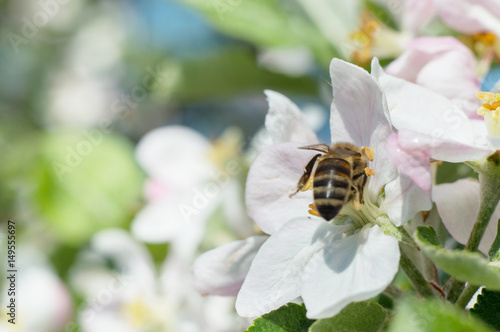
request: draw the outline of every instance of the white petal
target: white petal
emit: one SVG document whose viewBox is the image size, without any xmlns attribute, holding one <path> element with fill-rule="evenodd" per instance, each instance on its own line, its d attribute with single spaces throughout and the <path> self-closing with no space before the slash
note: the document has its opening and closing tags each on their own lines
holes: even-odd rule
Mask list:
<svg viewBox="0 0 500 332">
<path fill-rule="evenodd" d="M 309 259 L 301 275 L 301 294 L 307 309 L 308 318 L 320 319 L 334 316 L 350 303 L 369 299 L 379 294 L 390 284 L 398 270 L 399 260 L 399 249 L 397 240 L 384 234 L 377 226 L 366 226 L 359 232 L 350 236 L 330 241 L 323 238 L 317 239 L 322 244 Z M 327 224 L 331 228 L 336 226 Z"/>
<path fill-rule="evenodd" d="M 245 238 L 255 234 L 255 229 L 253 221 L 249 217 L 247 213 L 244 201 L 244 189 L 241 183 L 237 181 L 231 181 L 226 188 L 221 194 L 222 208 L 226 219 L 231 229 L 238 238 Z"/>
<path fill-rule="evenodd" d="M 161 179 L 174 192 L 184 188 L 189 188 L 208 178 L 210 173 L 215 171 L 215 166 L 209 161 L 208 156 L 211 146 L 208 140 L 197 132 L 187 127 L 177 126 L 168 126 L 155 129 L 151 131 L 143 137 L 137 145 L 136 156 L 139 163 L 150 176 Z"/>
<path fill-rule="evenodd" d="M 435 202 L 439 213 L 445 226 L 455 240 L 462 244 L 466 244 L 473 227 L 479 208 L 479 182 L 472 179 L 462 179 L 455 182 L 438 185 L 433 188 L 433 199 Z M 500 204 L 496 209 L 489 223 L 479 247 L 480 251 L 487 254 L 490 247 L 494 240 L 497 233 L 497 223 L 500 216 Z"/>
<path fill-rule="evenodd" d="M 309 144 L 317 143 L 318 141 L 316 134 L 312 130 L 304 116 L 298 107 L 289 99 L 280 93 L 270 90 L 265 90 L 269 105 L 269 110 L 265 122 L 266 128 L 273 139 L 274 143 L 295 142 Z"/>
<path fill-rule="evenodd" d="M 387 213 L 391 221 L 397 226 L 401 226 L 411 219 L 420 211 L 427 211 L 432 208 L 432 204 L 429 193 L 420 188 L 416 184 L 409 176 L 402 175 L 395 180 L 387 184 L 385 188 L 385 199 L 380 208 Z"/>
<path fill-rule="evenodd" d="M 195 262 L 192 269 L 195 289 L 203 295 L 212 295 L 231 296 L 237 294 L 248 272 L 251 263 L 261 246 L 268 238 L 268 236 L 253 236 L 243 240 L 232 242 L 204 253 Z"/>
<path fill-rule="evenodd" d="M 170 196 L 166 197 L 161 200 L 152 202 L 146 205 L 135 217 L 131 225 L 131 231 L 137 238 L 145 242 L 152 243 L 163 243 L 175 240 L 185 232 L 190 232 L 193 228 L 198 227 L 204 228 L 206 221 L 218 205 L 222 197 L 221 190 L 219 192 L 213 191 L 214 196 L 205 195 L 211 191 L 205 191 L 205 187 L 202 186 L 194 189 L 191 193 L 182 194 L 176 197 Z"/>
<path fill-rule="evenodd" d="M 332 81 L 333 93 L 333 101 L 331 107 L 331 123 L 332 143 L 341 142 L 350 142 L 359 146 L 370 146 L 372 141 L 372 137 L 380 127 L 385 128 L 384 132 L 390 132 L 390 124 L 387 118 L 387 109 L 385 106 L 385 100 L 381 88 L 369 73 L 362 68 L 338 59 L 333 59 L 330 65 L 330 73 Z"/>
<path fill-rule="evenodd" d="M 285 304 L 300 296 L 300 284 L 301 276 L 312 255 L 324 245 L 324 241 L 330 241 L 336 238 L 341 238 L 343 232 L 352 228 L 352 226 L 334 226 L 323 221 L 300 218 L 289 222 L 273 235 L 264 243 L 253 261 L 247 276 L 237 297 L 236 305 L 237 313 L 244 317 L 260 316 Z M 329 230 L 328 234 L 325 233 L 325 227 Z"/>
<path fill-rule="evenodd" d="M 385 141 L 392 131 L 388 116 L 388 111 L 384 95 L 380 87 L 370 74 L 361 68 L 338 59 L 333 59 L 330 68 L 334 97 L 331 108 L 331 126 L 332 142 L 350 142 L 360 146 L 366 146 L 374 149 L 375 159 L 370 166 L 374 169 L 376 174 L 371 180 L 367 189 L 371 199 L 375 201 L 383 186 L 397 176 L 396 169 L 387 155 Z"/>
<path fill-rule="evenodd" d="M 20 264 L 26 264 L 20 266 L 21 273 L 17 274 L 15 291 L 16 295 L 16 308 L 18 315 L 15 320 L 16 323 L 23 326 L 22 330 L 29 331 L 60 331 L 70 319 L 73 306 L 70 293 L 54 271 L 48 267 L 41 264 L 33 264 L 33 261 L 25 261 L 19 260 Z M 7 294 L 11 292 L 10 283 L 4 282 L 2 292 L 2 300 L 9 301 Z M 7 316 L 8 309 L 2 311 L 6 318 L 5 322 L 12 317 Z M 2 302 L 3 305 L 7 306 L 8 302 Z M 6 276 L 3 274 L 5 281 Z M 12 326 L 17 325 L 8 324 Z"/>
<path fill-rule="evenodd" d="M 406 81 L 386 74 L 378 74 L 377 76 L 379 83 L 382 87 L 386 95 L 390 111 L 392 123 L 396 129 L 401 130 L 406 129 L 425 134 L 440 139 L 444 139 L 468 145 L 474 145 L 474 132 L 470 121 L 466 114 L 449 100 L 443 96 L 418 85 Z"/>
<path fill-rule="evenodd" d="M 263 231 L 268 234 L 273 234 L 284 224 L 295 217 L 308 217 L 308 205 L 313 202 L 312 191 L 300 192 L 290 198 L 289 195 L 294 192 L 298 182 L 303 173 L 303 169 L 312 157 L 319 152 L 297 149 L 303 144 L 291 143 L 283 143 L 272 146 L 261 153 L 254 162 L 251 167 L 248 175 L 246 187 L 246 204 L 248 214 Z"/>
</svg>

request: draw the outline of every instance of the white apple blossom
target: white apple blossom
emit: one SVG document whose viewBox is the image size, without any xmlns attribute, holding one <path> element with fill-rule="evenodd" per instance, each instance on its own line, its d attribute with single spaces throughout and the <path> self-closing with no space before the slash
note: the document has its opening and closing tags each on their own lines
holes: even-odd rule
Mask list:
<svg viewBox="0 0 500 332">
<path fill-rule="evenodd" d="M 258 250 L 269 236 L 261 234 L 248 237 L 244 240 L 237 240 L 206 252 L 197 259 L 193 267 L 194 286 L 202 295 L 222 295 L 226 296 L 237 295 L 243 281 Z M 308 117 L 293 103 L 286 97 L 274 91 L 265 90 L 269 105 L 268 113 L 265 120 L 265 127 L 256 139 L 260 142 L 259 146 L 253 145 L 259 153 L 263 145 L 268 147 L 274 144 L 286 142 L 303 142 L 312 141 L 317 142 L 316 134 L 309 126 L 304 124 L 308 122 Z M 251 190 L 246 190 L 246 202 L 250 201 Z M 247 205 L 247 209 L 251 209 L 251 206 Z"/>
<path fill-rule="evenodd" d="M 90 250 L 83 254 L 72 272 L 72 283 L 77 291 L 83 296 L 85 302 L 79 307 L 78 318 L 82 331 L 88 332 L 107 331 L 170 331 L 209 332 L 230 331 L 241 322 L 234 311 L 234 298 L 202 298 L 191 286 L 189 265 L 183 257 L 170 253 L 160 269 L 158 278 L 156 269 L 146 248 L 134 240 L 125 230 L 109 229 L 98 233 L 92 238 Z"/>
<path fill-rule="evenodd" d="M 382 90 L 375 78 L 359 67 L 334 58 L 330 67 L 334 97 L 331 110 L 331 123 L 332 143 L 343 141 L 371 148 L 375 151 L 375 160 L 369 165 L 375 172 L 375 176 L 371 177 L 365 189 L 364 204 L 358 212 L 349 202 L 340 213 L 345 217 L 337 218 L 333 225 L 308 214 L 308 205 L 313 201 L 311 192 L 302 192 L 290 197 L 302 173 L 302 169 L 315 152 L 301 150 L 297 147 L 317 142 L 306 122 L 302 123 L 303 138 L 297 143 L 287 143 L 277 144 L 262 152 L 250 169 L 247 184 L 246 196 L 248 212 L 260 228 L 271 236 L 262 246 L 254 259 L 237 298 L 236 307 L 239 314 L 246 317 L 261 315 L 299 297 L 303 298 L 309 318 L 323 318 L 333 316 L 349 303 L 368 299 L 380 293 L 389 285 L 398 269 L 399 257 L 398 240 L 383 233 L 387 223 L 398 226 L 403 224 L 420 211 L 430 209 L 429 197 L 407 177 L 399 173 L 388 157 L 384 143 L 392 131 L 385 93 L 390 94 L 391 90 Z M 269 98 L 275 98 L 288 105 L 281 109 L 290 111 L 289 115 L 277 113 L 276 120 L 296 119 L 296 107 L 280 94 L 268 94 Z M 372 64 L 372 71 L 382 71 L 376 60 Z M 284 136 L 295 137 L 290 133 Z"/>
<path fill-rule="evenodd" d="M 451 162 L 474 161 L 485 157 L 500 147 L 500 143 L 496 137 L 488 135 L 484 119 L 470 119 L 466 113 L 450 100 L 442 95 L 432 92 L 425 88 L 381 72 L 376 76 L 378 81 L 383 88 L 400 87 L 387 97 L 393 126 L 398 130 L 398 134 L 391 134 L 387 142 L 388 146 L 387 151 L 400 171 L 411 177 L 420 187 L 430 193 L 432 182 L 432 174 L 430 164 L 430 158 Z M 426 107 L 418 107 L 424 93 L 425 96 Z M 401 101 L 405 101 L 412 107 L 401 107 Z"/>
<path fill-rule="evenodd" d="M 179 126 L 168 126 L 155 129 L 144 136 L 137 146 L 136 155 L 140 164 L 149 176 L 145 189 L 145 193 L 148 203 L 136 216 L 132 224 L 132 233 L 143 241 L 155 243 L 172 242 L 185 248 L 184 254 L 190 257 L 197 248 L 205 229 L 206 222 L 218 206 L 222 206 L 235 233 L 245 236 L 252 233 L 251 223 L 244 217 L 241 189 L 237 179 L 242 167 L 233 159 L 238 152 L 238 143 L 231 133 L 218 143 L 213 144 L 200 134 L 190 128 Z"/>
</svg>

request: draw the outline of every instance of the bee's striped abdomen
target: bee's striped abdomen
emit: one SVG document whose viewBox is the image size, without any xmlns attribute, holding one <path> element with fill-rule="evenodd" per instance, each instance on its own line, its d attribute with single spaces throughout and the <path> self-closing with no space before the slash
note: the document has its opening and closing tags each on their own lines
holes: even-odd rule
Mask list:
<svg viewBox="0 0 500 332">
<path fill-rule="evenodd" d="M 314 203 L 319 213 L 324 219 L 328 221 L 334 218 L 339 212 L 345 204 L 351 190 L 352 169 L 350 163 L 344 160 L 336 158 L 327 157 L 319 161 L 314 175 L 313 188 Z"/>
</svg>

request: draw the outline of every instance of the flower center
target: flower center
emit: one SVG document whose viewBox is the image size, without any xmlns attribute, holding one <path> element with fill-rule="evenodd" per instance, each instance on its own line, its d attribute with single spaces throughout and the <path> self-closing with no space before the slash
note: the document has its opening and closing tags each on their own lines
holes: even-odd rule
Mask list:
<svg viewBox="0 0 500 332">
<path fill-rule="evenodd" d="M 489 32 L 484 32 L 482 33 L 477 33 L 473 35 L 474 40 L 479 43 L 481 43 L 488 46 L 492 46 L 495 42 L 496 41 L 496 37 L 493 33 Z"/>
<path fill-rule="evenodd" d="M 475 96 L 484 102 L 482 106 L 478 109 L 477 113 L 483 116 L 485 120 L 486 127 L 489 135 L 494 136 L 500 136 L 499 112 L 500 108 L 500 94 L 498 93 L 495 94 L 490 92 L 478 92 Z"/>
<path fill-rule="evenodd" d="M 126 303 L 122 305 L 122 309 L 127 320 L 131 326 L 135 328 L 139 328 L 145 325 L 149 318 L 149 311 L 142 299 L 138 298 L 133 301 Z"/>
<path fill-rule="evenodd" d="M 371 224 L 372 225 L 376 224 L 376 220 L 379 215 L 379 210 L 378 206 L 371 201 L 366 191 L 363 191 L 363 197 L 364 203 L 359 207 L 354 203 L 354 199 L 350 202 L 345 205 L 340 212 L 339 215 L 346 215 L 351 217 L 352 221 L 358 228 L 362 228 L 363 226 Z"/>
<path fill-rule="evenodd" d="M 354 30 L 349 37 L 351 39 L 353 48 L 351 55 L 353 62 L 362 65 L 369 63 L 373 57 L 383 58 L 392 58 L 400 55 L 403 50 L 403 45 L 411 39 L 408 33 L 400 32 L 393 30 L 382 24 L 371 15 L 368 11 L 364 11 L 361 16 L 361 23 L 358 29 Z"/>
<path fill-rule="evenodd" d="M 362 64 L 367 63 L 371 60 L 372 56 L 372 52 L 371 50 L 374 43 L 374 36 L 380 28 L 380 24 L 367 12 L 363 12 L 361 18 L 361 24 L 359 28 L 350 34 L 350 38 L 353 42 L 354 48 L 355 48 L 352 53 L 352 58 L 354 62 Z"/>
</svg>

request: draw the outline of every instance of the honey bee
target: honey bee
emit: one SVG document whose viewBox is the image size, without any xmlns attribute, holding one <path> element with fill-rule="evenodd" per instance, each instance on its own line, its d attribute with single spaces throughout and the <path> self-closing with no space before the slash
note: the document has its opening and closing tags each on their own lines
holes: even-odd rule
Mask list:
<svg viewBox="0 0 500 332">
<path fill-rule="evenodd" d="M 363 197 L 363 190 L 367 180 L 368 176 L 376 174 L 373 170 L 368 167 L 368 161 L 374 161 L 374 155 L 373 149 L 365 147 L 359 147 L 353 144 L 341 142 L 330 145 L 324 144 L 318 144 L 302 147 L 299 149 L 313 150 L 323 152 L 313 157 L 304 168 L 304 172 L 297 184 L 296 191 L 289 196 L 291 197 L 299 191 L 313 190 L 313 204 L 310 205 L 310 213 L 321 217 L 328 221 L 334 218 L 346 204 L 354 198 L 353 203 L 355 208 L 359 210 L 364 202 Z"/>
</svg>

